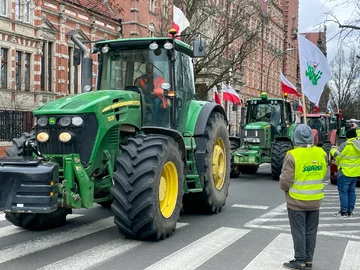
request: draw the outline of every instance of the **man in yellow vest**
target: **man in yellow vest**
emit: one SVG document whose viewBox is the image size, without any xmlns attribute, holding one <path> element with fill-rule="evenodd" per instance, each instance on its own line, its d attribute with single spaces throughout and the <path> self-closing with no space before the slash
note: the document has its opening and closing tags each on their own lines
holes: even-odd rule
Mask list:
<svg viewBox="0 0 360 270">
<path fill-rule="evenodd" d="M 355 207 L 356 197 L 355 189 L 357 180 L 360 176 L 360 142 L 357 138 L 357 134 L 356 129 L 352 128 L 346 132 L 347 141 L 341 144 L 338 148 L 334 147 L 330 150 L 330 154 L 335 158 L 338 169 L 338 173 L 337 184 L 339 193 L 340 203 L 340 211 L 333 216 L 346 217 L 352 217 L 354 208 Z"/>
<path fill-rule="evenodd" d="M 286 153 L 280 178 L 280 187 L 285 192 L 285 196 L 287 203 L 288 214 L 294 246 L 294 259 L 283 264 L 284 267 L 290 269 L 299 269 L 303 270 L 312 268 L 312 264 L 319 221 L 319 212 L 321 201 L 324 196 L 323 190 L 324 186 L 323 180 L 326 174 L 327 166 L 327 159 L 326 152 L 321 148 L 313 145 L 312 129 L 304 123 L 296 127 L 294 134 L 294 138 L 295 148 Z"/>
</svg>

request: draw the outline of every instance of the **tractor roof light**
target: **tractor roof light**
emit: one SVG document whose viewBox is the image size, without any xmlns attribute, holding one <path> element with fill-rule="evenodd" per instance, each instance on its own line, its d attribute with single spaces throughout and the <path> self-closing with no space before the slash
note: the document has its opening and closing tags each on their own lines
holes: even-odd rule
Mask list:
<svg viewBox="0 0 360 270">
<path fill-rule="evenodd" d="M 59 140 L 64 143 L 65 143 L 69 142 L 72 138 L 71 134 L 68 132 L 63 132 L 59 134 Z"/>
<path fill-rule="evenodd" d="M 288 93 L 284 93 L 284 98 L 287 99 L 288 97 Z"/>
<path fill-rule="evenodd" d="M 262 100 L 263 99 L 268 99 L 268 96 L 266 92 L 261 92 L 260 96 Z"/>
<path fill-rule="evenodd" d="M 105 54 L 110 50 L 108 49 L 110 49 L 108 45 L 105 45 L 105 46 L 101 48 L 101 52 Z"/>
<path fill-rule="evenodd" d="M 149 46 L 150 50 L 154 50 L 158 49 L 159 46 L 158 45 L 156 42 L 152 42 Z"/>
<path fill-rule="evenodd" d="M 167 50 L 171 50 L 173 48 L 173 44 L 169 42 L 167 42 L 164 44 L 164 48 Z"/>
<path fill-rule="evenodd" d="M 49 134 L 45 132 L 39 132 L 36 137 L 39 142 L 44 143 L 48 141 L 49 139 Z"/>
</svg>

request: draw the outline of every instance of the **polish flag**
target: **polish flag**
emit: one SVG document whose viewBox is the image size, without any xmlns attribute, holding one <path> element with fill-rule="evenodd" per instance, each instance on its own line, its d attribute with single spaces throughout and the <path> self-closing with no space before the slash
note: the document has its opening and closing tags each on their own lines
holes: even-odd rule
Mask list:
<svg viewBox="0 0 360 270">
<path fill-rule="evenodd" d="M 223 100 L 231 101 L 229 102 L 235 103 L 241 106 L 241 101 L 239 96 L 233 88 L 229 85 L 228 87 L 223 83 L 222 82 L 222 86 Z"/>
<path fill-rule="evenodd" d="M 316 114 L 319 113 L 319 99 L 315 105 L 315 112 Z"/>
<path fill-rule="evenodd" d="M 172 27 L 177 31 L 176 34 L 177 36 L 182 34 L 180 33 L 186 29 L 186 28 L 190 26 L 190 24 L 188 20 L 180 9 L 174 5 L 173 8 L 173 20 Z"/>
<path fill-rule="evenodd" d="M 300 100 L 299 101 L 299 108 L 298 108 L 301 113 L 304 113 L 302 104 Z"/>
<path fill-rule="evenodd" d="M 220 96 L 216 88 L 214 88 L 214 99 L 216 103 L 221 105 L 221 101 Z"/>
<path fill-rule="evenodd" d="M 282 87 L 282 92 L 284 93 L 293 94 L 299 97 L 302 95 L 296 91 L 296 87 L 285 77 L 281 71 L 280 70 L 280 75 Z"/>
</svg>

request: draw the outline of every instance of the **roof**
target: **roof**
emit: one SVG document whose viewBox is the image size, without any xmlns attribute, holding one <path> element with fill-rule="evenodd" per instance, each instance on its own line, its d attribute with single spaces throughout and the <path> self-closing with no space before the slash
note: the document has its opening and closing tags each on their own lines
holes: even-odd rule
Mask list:
<svg viewBox="0 0 360 270">
<path fill-rule="evenodd" d="M 167 42 L 167 41 L 172 42 L 172 38 L 168 37 L 143 37 L 141 38 L 123 38 L 110 40 L 100 41 L 95 44 L 96 47 L 101 47 L 106 44 L 109 44 L 110 47 L 126 47 L 133 44 L 134 43 L 138 43 L 138 48 L 141 47 L 148 47 L 152 42 L 156 42 L 161 44 Z M 179 40 L 175 40 L 176 48 L 181 50 L 181 49 L 190 54 L 192 53 L 192 47 L 186 43 L 183 42 Z"/>
<path fill-rule="evenodd" d="M 328 114 L 307 114 L 306 117 L 313 118 L 326 117 L 330 117 L 330 115 Z"/>
</svg>

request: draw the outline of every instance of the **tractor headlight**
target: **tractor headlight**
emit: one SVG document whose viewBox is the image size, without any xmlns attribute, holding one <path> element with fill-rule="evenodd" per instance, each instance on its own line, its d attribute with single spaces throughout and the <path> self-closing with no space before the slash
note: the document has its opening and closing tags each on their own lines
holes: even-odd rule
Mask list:
<svg viewBox="0 0 360 270">
<path fill-rule="evenodd" d="M 243 139 L 245 140 L 244 141 L 250 142 L 253 143 L 260 143 L 260 138 L 248 137 Z"/>
<path fill-rule="evenodd" d="M 44 143 L 49 140 L 49 134 L 45 132 L 39 132 L 36 137 L 38 141 Z"/>
<path fill-rule="evenodd" d="M 72 124 L 76 126 L 79 126 L 83 124 L 83 119 L 81 117 L 75 116 L 77 117 L 73 117 L 72 120 Z"/>
<path fill-rule="evenodd" d="M 37 124 L 42 127 L 46 126 L 48 122 L 48 118 L 44 116 L 39 118 L 38 117 Z"/>
<path fill-rule="evenodd" d="M 61 117 L 59 120 L 59 124 L 64 127 L 67 126 L 69 126 L 70 125 L 72 121 L 69 117 L 65 116 L 66 117 Z"/>
<path fill-rule="evenodd" d="M 65 143 L 69 142 L 72 138 L 71 134 L 68 132 L 63 132 L 59 134 L 59 140 L 64 143 Z"/>
</svg>

